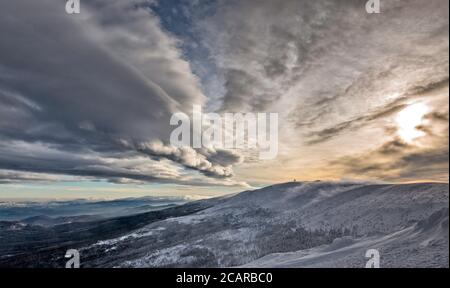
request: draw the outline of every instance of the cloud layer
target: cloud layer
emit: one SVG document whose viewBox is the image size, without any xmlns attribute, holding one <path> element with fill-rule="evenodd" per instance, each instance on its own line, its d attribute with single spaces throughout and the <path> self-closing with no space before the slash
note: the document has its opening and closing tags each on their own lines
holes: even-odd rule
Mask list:
<svg viewBox="0 0 450 288">
<path fill-rule="evenodd" d="M 151 1 L 83 1 L 80 15 L 66 15 L 62 1 L 43 0 L 38 2 L 21 0 L 12 2 L 2 2 L 0 12 L 0 33 L 5 36 L 0 45 L 0 169 L 93 177 L 115 181 L 122 179 L 167 183 L 208 183 L 208 179 L 201 180 L 203 175 L 215 178 L 226 178 L 232 175 L 232 160 L 224 166 L 212 162 L 209 154 L 201 155 L 202 151 L 187 149 L 179 153 L 162 153 L 141 148 L 151 141 L 167 142 L 171 127 L 169 123 L 170 116 L 176 111 L 189 111 L 193 104 L 202 104 L 205 100 L 196 76 L 192 73 L 188 62 L 182 59 L 178 46 L 178 40 L 163 31 L 158 20 L 149 7 Z M 11 173 L 2 173 L 4 179 Z M 163 149 L 173 149 L 169 145 Z"/>
<path fill-rule="evenodd" d="M 448 81 L 449 16 L 447 0 L 382 0 L 382 13 L 369 15 L 365 10 L 365 0 L 330 1 L 272 0 L 163 1 L 149 0 L 98 0 L 82 1 L 82 14 L 66 15 L 63 0 L 1 1 L 0 10 L 0 183 L 16 183 L 26 181 L 106 180 L 115 183 L 166 183 L 211 186 L 220 185 L 232 186 L 300 179 L 335 178 L 358 178 L 387 181 L 448 181 Z M 219 149 L 174 148 L 167 143 L 173 127 L 168 124 L 171 114 L 179 111 L 190 113 L 193 104 L 203 105 L 208 112 L 278 112 L 280 127 L 279 157 L 271 161 L 259 161 L 252 156 L 254 151 L 234 151 Z M 402 139 L 396 116 L 418 102 L 429 110 L 416 128 L 423 136 L 410 143 Z"/>
<path fill-rule="evenodd" d="M 440 0 L 426 1 L 382 1 L 382 13 L 370 15 L 365 12 L 365 1 L 303 1 L 289 0 L 280 2 L 262 1 L 216 1 L 213 15 L 197 15 L 197 32 L 204 37 L 201 45 L 208 48 L 222 81 L 223 90 L 222 99 L 213 101 L 220 102 L 220 111 L 268 111 L 281 113 L 281 154 L 277 162 L 269 164 L 281 173 L 277 176 L 287 180 L 293 176 L 297 178 L 365 176 L 345 169 L 335 170 L 328 167 L 330 158 L 340 162 L 342 155 L 351 155 L 363 163 L 367 160 L 361 155 L 396 140 L 391 130 L 399 130 L 392 123 L 399 112 L 417 101 L 427 103 L 432 111 L 448 107 L 448 51 L 448 1 Z M 386 159 L 393 166 L 400 166 L 407 160 L 411 170 L 419 171 L 414 175 L 393 174 L 388 177 L 383 166 L 365 177 L 379 180 L 400 181 L 421 180 L 420 169 L 425 163 L 414 160 L 417 151 L 401 150 L 396 156 Z M 440 141 L 427 141 L 428 149 L 441 151 L 438 163 L 445 162 L 448 143 Z M 430 177 L 430 173 L 423 173 L 422 178 L 447 181 L 448 176 L 443 165 L 436 177 Z M 246 167 L 262 173 L 269 166 L 262 164 L 265 168 L 253 165 Z M 298 174 L 299 167 L 310 175 Z M 446 137 L 445 128 L 438 136 Z M 433 140 L 433 135 L 426 134 Z M 442 114 L 448 115 L 448 110 Z"/>
</svg>

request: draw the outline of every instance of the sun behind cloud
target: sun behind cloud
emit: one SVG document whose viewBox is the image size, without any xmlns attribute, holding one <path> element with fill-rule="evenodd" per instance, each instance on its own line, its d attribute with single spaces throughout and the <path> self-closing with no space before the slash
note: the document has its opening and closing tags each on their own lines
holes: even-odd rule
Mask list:
<svg viewBox="0 0 450 288">
<path fill-rule="evenodd" d="M 423 103 L 416 103 L 411 105 L 410 105 L 398 113 L 398 114 L 395 120 L 398 126 L 398 133 L 402 140 L 408 143 L 412 143 L 418 138 L 425 135 L 425 133 L 416 128 L 425 122 L 424 117 L 429 111 L 429 107 Z"/>
</svg>

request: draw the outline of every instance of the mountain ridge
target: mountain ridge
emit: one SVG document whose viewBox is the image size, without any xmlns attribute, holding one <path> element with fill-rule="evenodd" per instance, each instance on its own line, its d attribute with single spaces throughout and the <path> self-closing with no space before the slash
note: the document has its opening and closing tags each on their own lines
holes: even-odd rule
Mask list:
<svg viewBox="0 0 450 288">
<path fill-rule="evenodd" d="M 70 236 L 65 243 L 70 243 L 57 250 L 45 250 L 45 244 L 37 258 L 33 253 L 33 246 L 13 257 L 0 258 L 0 266 L 9 266 L 13 263 L 20 266 L 63 267 L 64 263 L 63 252 L 67 247 L 79 249 L 82 260 L 82 267 L 232 267 L 236 266 L 253 267 L 309 267 L 364 267 L 364 248 L 379 247 L 383 254 L 384 265 L 391 267 L 405 267 L 417 265 L 421 267 L 448 267 L 448 229 L 441 227 L 448 224 L 449 189 L 446 183 L 377 184 L 315 181 L 311 182 L 288 182 L 226 196 L 196 201 L 163 210 L 85 223 L 67 224 L 48 230 L 53 235 L 65 235 Z M 71 231 L 90 231 L 88 241 L 78 234 L 71 236 Z M 26 228 L 19 226 L 12 233 L 26 233 Z M 441 219 L 439 223 L 432 221 L 437 214 Z M 51 244 L 58 246 L 58 238 Z M 41 245 L 46 243 L 51 240 L 41 240 Z M 421 230 L 419 223 L 425 227 Z"/>
</svg>

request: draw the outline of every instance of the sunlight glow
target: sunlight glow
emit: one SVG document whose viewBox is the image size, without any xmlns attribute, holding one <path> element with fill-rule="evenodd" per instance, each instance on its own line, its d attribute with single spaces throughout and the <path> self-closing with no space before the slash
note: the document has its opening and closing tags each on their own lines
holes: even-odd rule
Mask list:
<svg viewBox="0 0 450 288">
<path fill-rule="evenodd" d="M 398 126 L 398 133 L 402 140 L 408 143 L 412 143 L 417 138 L 425 135 L 425 133 L 417 128 L 419 125 L 423 124 L 423 118 L 429 110 L 426 104 L 422 103 L 416 103 L 407 107 L 398 113 L 396 119 L 395 119 Z"/>
</svg>

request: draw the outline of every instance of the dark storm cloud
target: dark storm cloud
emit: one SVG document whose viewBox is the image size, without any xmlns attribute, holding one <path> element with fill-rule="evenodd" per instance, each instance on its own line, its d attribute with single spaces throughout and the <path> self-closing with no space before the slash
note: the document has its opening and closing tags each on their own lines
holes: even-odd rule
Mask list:
<svg viewBox="0 0 450 288">
<path fill-rule="evenodd" d="M 203 153 L 211 162 L 220 164 L 220 165 L 224 166 L 228 166 L 243 162 L 243 156 L 237 153 L 236 151 L 220 149 L 203 149 L 205 150 Z"/>
<path fill-rule="evenodd" d="M 53 175 L 48 175 L 40 173 L 32 173 L 15 171 L 5 170 L 0 170 L 0 184 L 14 184 L 26 182 L 44 182 L 63 181 L 63 180 Z"/>
<path fill-rule="evenodd" d="M 225 178 L 233 176 L 232 165 L 237 164 L 241 162 L 241 156 L 232 151 L 212 149 L 204 149 L 196 150 L 190 147 L 169 147 L 158 141 L 154 141 L 150 143 L 139 143 L 137 146 L 139 151 L 155 158 L 163 157 L 176 162 L 184 166 L 185 168 L 197 170 L 207 176 Z"/>
<path fill-rule="evenodd" d="M 28 116 L 38 124 L 58 124 L 65 127 L 74 139 L 78 137 L 80 123 L 88 121 L 99 130 L 112 135 L 118 134 L 151 136 L 152 132 L 157 135 L 156 127 L 142 127 L 149 121 L 157 121 L 169 113 L 171 100 L 165 91 L 150 80 L 145 78 L 132 67 L 128 67 L 106 51 L 98 44 L 86 37 L 77 22 L 61 11 L 57 1 L 32 2 L 26 1 L 15 1 L 2 4 L 1 12 L 12 16 L 2 15 L 1 34 L 9 36 L 0 44 L 2 67 L 8 71 L 7 77 L 2 77 L 1 82 L 2 90 L 11 91 L 38 104 L 42 109 L 28 110 Z M 2 119 L 3 123 L 9 119 Z"/>
<path fill-rule="evenodd" d="M 173 127 L 168 124 L 172 112 L 192 110 L 192 104 L 201 104 L 205 98 L 199 87 L 197 78 L 192 74 L 188 63 L 181 58 L 177 41 L 162 31 L 158 20 L 147 6 L 153 1 L 106 1 L 102 0 L 84 1 L 80 15 L 69 15 L 65 13 L 63 1 L 46 0 L 38 1 L 1 1 L 0 11 L 0 97 L 0 169 L 82 176 L 116 181 L 120 178 L 154 182 L 189 183 L 188 173 L 178 171 L 183 159 L 160 154 L 149 157 L 130 143 L 166 142 Z M 206 174 L 212 177 L 231 176 L 231 163 L 225 167 L 207 161 L 210 166 Z M 128 166 L 127 158 L 140 160 L 137 167 Z M 192 165 L 192 169 L 203 172 L 202 168 Z M 195 152 L 198 158 L 207 157 Z"/>
<path fill-rule="evenodd" d="M 187 173 L 180 167 L 174 166 L 164 154 L 156 160 L 150 159 L 141 153 L 130 151 L 115 152 L 107 151 L 102 152 L 90 150 L 86 148 L 82 151 L 70 151 L 49 146 L 43 144 L 20 142 L 1 142 L 0 147 L 0 182 L 5 183 L 30 182 L 39 181 L 65 181 L 65 179 L 83 181 L 107 180 L 112 183 L 140 183 L 151 182 L 187 185 L 205 186 L 213 184 L 218 185 L 245 185 L 245 183 L 236 183 L 232 181 L 223 182 L 205 179 Z M 212 179 L 224 177 L 219 175 L 220 171 L 216 174 L 211 170 Z M 21 151 L 19 156 L 16 151 Z"/>
</svg>

